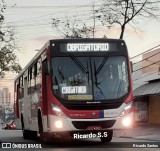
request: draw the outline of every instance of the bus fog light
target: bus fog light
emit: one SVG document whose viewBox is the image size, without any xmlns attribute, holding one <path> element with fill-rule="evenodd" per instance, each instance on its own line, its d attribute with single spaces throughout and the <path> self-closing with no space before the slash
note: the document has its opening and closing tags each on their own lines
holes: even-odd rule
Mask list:
<svg viewBox="0 0 160 151">
<path fill-rule="evenodd" d="M 132 121 L 130 117 L 127 117 L 122 120 L 122 124 L 127 127 L 130 126 Z"/>
<path fill-rule="evenodd" d="M 63 125 L 61 120 L 57 120 L 59 121 L 55 121 L 55 124 L 56 128 L 62 128 Z"/>
</svg>

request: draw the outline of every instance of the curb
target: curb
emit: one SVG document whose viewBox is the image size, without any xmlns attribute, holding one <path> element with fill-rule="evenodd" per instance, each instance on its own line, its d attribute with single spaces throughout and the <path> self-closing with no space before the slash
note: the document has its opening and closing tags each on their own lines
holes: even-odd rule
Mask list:
<svg viewBox="0 0 160 151">
<path fill-rule="evenodd" d="M 128 136 L 118 136 L 120 137 L 115 136 L 113 137 L 122 138 L 128 138 L 140 140 L 151 141 L 155 142 L 159 142 L 159 140 L 149 139 L 139 138 Z"/>
</svg>

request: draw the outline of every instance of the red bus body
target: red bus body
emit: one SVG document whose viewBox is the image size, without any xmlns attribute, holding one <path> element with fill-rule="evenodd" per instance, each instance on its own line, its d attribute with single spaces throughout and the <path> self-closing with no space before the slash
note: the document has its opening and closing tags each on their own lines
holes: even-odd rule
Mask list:
<svg viewBox="0 0 160 151">
<path fill-rule="evenodd" d="M 33 58 L 16 78 L 15 81 L 15 113 L 17 118 L 21 119 L 23 134 L 23 138 L 30 138 L 37 137 L 38 132 L 42 139 L 52 136 L 67 134 L 72 135 L 75 139 L 79 138 L 78 134 L 84 135 L 92 132 L 104 142 L 111 141 L 114 128 L 115 129 L 126 129 L 132 127 L 133 114 L 132 109 L 132 98 L 133 100 L 131 73 L 130 63 L 126 46 L 124 40 L 104 39 L 61 39 L 57 40 L 49 40 L 44 46 Z M 104 131 L 108 134 L 103 137 Z M 99 132 L 103 136 L 97 136 Z"/>
</svg>

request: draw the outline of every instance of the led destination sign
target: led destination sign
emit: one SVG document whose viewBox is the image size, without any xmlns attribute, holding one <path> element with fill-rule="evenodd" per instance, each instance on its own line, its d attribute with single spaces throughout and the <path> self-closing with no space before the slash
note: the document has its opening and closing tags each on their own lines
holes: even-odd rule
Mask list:
<svg viewBox="0 0 160 151">
<path fill-rule="evenodd" d="M 119 44 L 119 43 L 107 41 L 105 42 L 101 42 L 97 41 L 99 42 L 68 42 L 60 43 L 60 47 L 58 48 L 57 46 L 56 50 L 59 49 L 60 49 L 60 52 L 77 53 L 79 52 L 79 54 L 90 52 L 88 53 L 103 53 L 114 52 L 118 52 L 127 48 L 124 47 L 122 50 L 122 45 Z"/>
<path fill-rule="evenodd" d="M 75 52 L 78 51 L 76 52 L 80 52 L 84 51 L 82 52 L 98 51 L 108 51 L 109 49 L 109 44 L 107 43 L 71 43 L 67 44 L 67 51 Z"/>
</svg>

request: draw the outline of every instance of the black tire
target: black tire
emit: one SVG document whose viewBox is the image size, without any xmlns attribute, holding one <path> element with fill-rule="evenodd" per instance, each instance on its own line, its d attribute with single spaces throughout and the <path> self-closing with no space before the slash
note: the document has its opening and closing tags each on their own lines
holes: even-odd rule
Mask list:
<svg viewBox="0 0 160 151">
<path fill-rule="evenodd" d="M 29 131 L 30 134 L 29 135 L 30 139 L 36 140 L 37 138 L 37 131 Z"/>
<path fill-rule="evenodd" d="M 21 118 L 21 123 L 22 127 L 23 137 L 25 139 L 35 139 L 33 140 L 37 139 L 37 132 L 35 131 L 25 130 L 24 121 L 23 123 L 23 118 Z"/>
<path fill-rule="evenodd" d="M 107 142 L 111 142 L 113 135 L 113 130 L 109 130 L 108 132 L 107 130 L 107 137 L 103 137 L 99 138 L 101 139 L 101 142 L 106 143 Z"/>
<path fill-rule="evenodd" d="M 26 139 L 30 139 L 30 131 L 28 130 L 22 129 L 23 133 L 23 138 Z"/>
<path fill-rule="evenodd" d="M 23 136 L 24 139 L 29 139 L 30 138 L 30 134 L 28 130 L 25 130 L 24 122 L 23 119 L 23 115 L 21 115 L 21 123 Z"/>
</svg>

